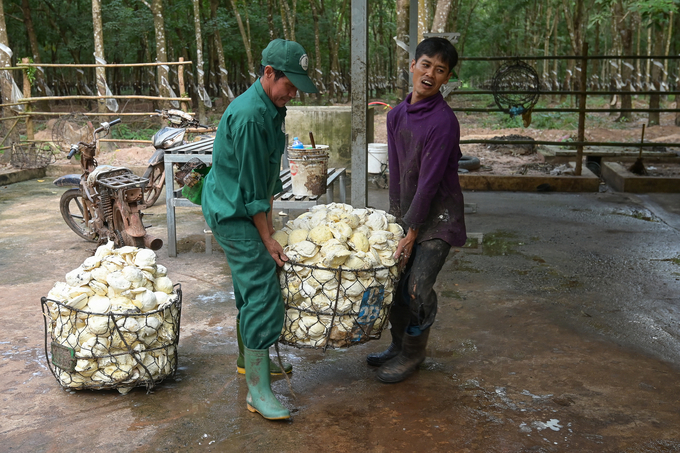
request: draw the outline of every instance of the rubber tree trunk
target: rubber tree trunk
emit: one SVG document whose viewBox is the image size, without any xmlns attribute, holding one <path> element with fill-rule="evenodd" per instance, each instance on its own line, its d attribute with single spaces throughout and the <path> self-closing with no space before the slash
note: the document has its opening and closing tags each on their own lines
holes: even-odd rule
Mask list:
<svg viewBox="0 0 680 453">
<path fill-rule="evenodd" d="M 397 101 L 400 102 L 404 100 L 409 92 L 409 53 L 408 49 L 409 29 L 409 20 L 410 0 L 397 0 L 397 23 L 396 36 L 397 44 L 395 53 L 396 57 Z M 400 47 L 403 43 L 404 47 Z"/>
<path fill-rule="evenodd" d="M 41 59 L 39 51 L 39 46 L 32 19 L 31 9 L 28 0 L 22 0 L 22 11 L 24 18 L 24 22 L 29 40 L 33 62 L 36 63 L 41 63 Z M 47 91 L 44 72 L 41 67 L 36 67 L 35 76 L 35 82 L 34 82 L 38 95 L 43 96 L 47 96 Z M 50 103 L 46 101 L 41 101 L 36 103 L 37 111 L 48 112 L 50 111 Z M 31 93 L 24 93 L 24 97 L 30 97 Z"/>
<path fill-rule="evenodd" d="M 9 45 L 3 5 L 3 2 L 0 0 L 0 43 L 2 46 L 0 49 L 0 67 L 10 67 L 12 54 Z M 3 104 L 11 103 L 12 79 L 11 71 L 0 71 L 0 86 L 2 94 L 2 100 Z M 4 107 L 2 111 L 4 117 L 15 116 L 10 107 Z M 0 162 L 5 162 L 9 161 L 10 152 L 6 152 L 0 155 Z M 16 139 L 16 133 L 13 133 L 12 136 L 5 141 L 5 145 L 10 145 Z M 6 130 L 12 126 L 8 123 L 13 121 L 11 119 L 4 122 L 9 124 L 2 124 L 2 129 Z M 5 138 L 3 133 L 3 138 Z"/>
<path fill-rule="evenodd" d="M 650 95 L 650 109 L 660 109 L 660 93 L 661 69 L 658 65 L 661 63 L 655 61 L 651 68 L 651 80 L 650 84 L 655 88 L 655 94 Z M 654 36 L 653 47 L 653 51 L 654 55 L 658 55 L 662 54 L 663 44 L 663 33 L 658 32 L 651 34 Z M 653 126 L 660 125 L 660 112 L 650 112 L 649 115 L 648 126 Z"/>
<path fill-rule="evenodd" d="M 197 53 L 196 65 L 197 71 L 198 99 L 198 116 L 201 123 L 205 124 L 206 120 L 205 109 L 205 105 L 203 97 L 208 95 L 203 85 L 205 85 L 203 57 L 203 43 L 200 19 L 200 0 L 193 0 L 194 19 Z"/>
<path fill-rule="evenodd" d="M 625 14 L 622 2 L 620 0 L 614 3 L 613 10 L 613 19 L 615 30 L 615 34 L 620 37 L 620 47 L 622 55 L 631 55 L 633 47 L 633 32 L 631 24 L 631 18 L 626 19 L 631 14 Z M 618 70 L 620 71 L 622 81 L 624 88 L 629 90 L 632 85 L 632 76 L 630 68 L 626 65 L 622 63 Z M 632 109 L 632 99 L 630 94 L 621 94 L 621 109 Z M 629 121 L 632 119 L 632 112 L 621 112 L 616 122 Z"/>
<path fill-rule="evenodd" d="M 252 54 L 252 47 L 250 37 L 245 28 L 240 14 L 235 0 L 231 0 L 232 7 L 237 21 L 246 52 L 247 58 L 248 69 L 249 79 L 250 84 L 252 84 L 256 81 L 257 77 L 255 70 L 253 57 Z M 246 6 L 247 9 L 247 3 Z"/>
<path fill-rule="evenodd" d="M 7 32 L 3 3 L 4 2 L 0 1 L 0 44 L 5 47 L 0 48 L 0 67 L 11 67 L 11 62 L 12 52 L 10 49 Z M 3 104 L 11 103 L 12 79 L 11 71 L 3 71 L 0 75 L 1 81 L 2 100 Z M 3 116 L 12 116 L 12 110 L 8 107 L 3 107 Z"/>
<path fill-rule="evenodd" d="M 437 0 L 436 8 L 435 11 L 431 31 L 437 33 L 441 33 L 446 32 L 446 25 L 448 20 L 449 14 L 451 10 L 452 4 L 451 0 Z"/>
<path fill-rule="evenodd" d="M 222 101 L 222 105 L 226 108 L 232 100 L 228 84 L 228 72 L 226 68 L 226 63 L 221 38 L 218 25 L 217 27 L 216 25 L 213 37 L 214 41 L 214 46 L 216 53 L 218 62 L 219 84 L 219 96 Z M 219 0 L 211 0 L 211 19 L 215 22 L 217 19 L 217 11 L 219 4 Z"/>
<path fill-rule="evenodd" d="M 282 21 L 284 24 L 287 22 L 288 37 L 286 39 L 294 41 L 296 40 L 295 33 L 296 23 L 296 10 L 297 0 L 293 0 L 292 9 L 290 7 L 287 0 L 280 0 L 280 4 L 282 13 Z M 305 97 L 305 93 L 301 91 L 298 91 L 298 94 L 302 103 L 304 103 Z"/>
<path fill-rule="evenodd" d="M 267 19 L 269 35 L 269 39 L 270 41 L 275 39 L 275 32 L 273 16 L 273 1 L 275 0 L 267 0 Z"/>
<path fill-rule="evenodd" d="M 547 58 L 549 54 L 550 47 L 549 45 L 550 41 L 550 37 L 552 34 L 553 27 L 554 27 L 557 20 L 557 15 L 552 23 L 551 21 L 552 17 L 552 6 L 550 5 L 547 12 L 546 17 L 546 25 L 544 37 L 543 41 L 544 45 L 544 56 Z M 552 83 L 548 81 L 550 80 L 549 73 L 549 67 L 550 63 L 547 59 L 543 61 L 543 68 L 542 79 L 547 88 L 547 91 L 552 91 Z"/>
<path fill-rule="evenodd" d="M 98 63 L 105 60 L 103 34 L 103 30 L 101 14 L 101 0 L 92 0 L 93 31 L 94 37 L 94 53 Z M 106 71 L 104 67 L 97 67 L 95 71 L 98 96 L 106 96 Z M 97 99 L 98 111 L 100 113 L 106 113 L 106 99 Z"/>
<path fill-rule="evenodd" d="M 314 27 L 314 68 L 312 78 L 319 92 L 315 96 L 317 106 L 321 103 L 323 93 L 324 89 L 323 85 L 321 65 L 320 39 L 319 18 L 319 8 L 315 0 L 310 0 L 310 5 L 312 12 Z"/>
<path fill-rule="evenodd" d="M 154 25 L 156 44 L 156 60 L 160 63 L 167 63 L 167 51 L 164 24 L 162 0 L 153 0 L 151 5 Z M 159 90 L 160 97 L 169 97 L 170 94 L 169 73 L 167 65 L 159 65 L 157 68 L 157 83 Z M 160 107 L 167 108 L 171 105 L 168 101 L 160 101 Z"/>
<path fill-rule="evenodd" d="M 296 40 L 296 35 L 295 31 L 296 27 L 297 7 L 296 9 L 297 4 L 297 0 L 292 0 L 292 8 L 288 5 L 288 0 L 280 0 L 284 5 L 285 10 L 288 18 L 289 29 L 291 38 L 290 39 L 294 41 Z"/>
</svg>

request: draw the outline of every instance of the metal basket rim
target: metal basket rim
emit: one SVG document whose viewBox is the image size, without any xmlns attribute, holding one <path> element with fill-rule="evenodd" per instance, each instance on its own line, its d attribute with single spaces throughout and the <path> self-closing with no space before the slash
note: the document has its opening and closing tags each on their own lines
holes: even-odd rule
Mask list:
<svg viewBox="0 0 680 453">
<path fill-rule="evenodd" d="M 182 296 L 180 283 L 176 283 L 173 287 L 180 285 L 176 294 L 178 297 L 174 301 L 162 308 L 159 308 L 153 311 L 147 312 L 132 313 L 116 312 L 111 311 L 104 313 L 91 312 L 69 306 L 63 302 L 52 299 L 44 296 L 40 299 L 46 301 L 53 302 L 60 306 L 62 306 L 77 313 L 82 313 L 95 316 L 143 316 L 152 315 L 164 311 L 174 305 L 181 306 L 181 302 Z"/>
<path fill-rule="evenodd" d="M 383 270 L 390 270 L 399 265 L 395 264 L 391 266 L 385 266 L 366 268 L 359 269 L 347 268 L 343 268 L 342 265 L 337 268 L 324 267 L 311 264 L 298 263 L 291 260 L 284 262 L 284 267 L 287 262 L 292 266 L 299 266 L 312 269 L 321 270 L 331 271 L 335 272 L 339 271 L 344 272 L 352 272 L 356 273 L 376 271 Z M 281 267 L 282 272 L 290 272 L 290 270 L 287 270 Z"/>
</svg>

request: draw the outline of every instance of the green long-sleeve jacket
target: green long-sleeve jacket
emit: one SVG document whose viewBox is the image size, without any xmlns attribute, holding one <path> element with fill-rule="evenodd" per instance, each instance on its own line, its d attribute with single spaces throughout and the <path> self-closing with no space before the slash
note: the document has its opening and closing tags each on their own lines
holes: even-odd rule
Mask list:
<svg viewBox="0 0 680 453">
<path fill-rule="evenodd" d="M 201 201 L 204 216 L 212 231 L 223 237 L 233 239 L 260 239 L 256 229 L 252 227 L 252 217 L 259 212 L 270 212 L 270 197 L 282 190 L 280 175 L 281 158 L 285 144 L 285 135 L 283 129 L 286 107 L 279 108 L 274 105 L 264 91 L 259 79 L 244 93 L 233 101 L 226 110 L 219 124 L 214 144 L 212 169 L 205 178 Z"/>
</svg>

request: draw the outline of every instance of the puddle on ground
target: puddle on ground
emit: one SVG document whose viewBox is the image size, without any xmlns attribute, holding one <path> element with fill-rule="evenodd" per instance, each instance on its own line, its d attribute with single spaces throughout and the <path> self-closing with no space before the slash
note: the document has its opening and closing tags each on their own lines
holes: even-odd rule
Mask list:
<svg viewBox="0 0 680 453">
<path fill-rule="evenodd" d="M 660 220 L 657 216 L 650 211 L 646 209 L 642 208 L 630 208 L 619 208 L 612 211 L 612 214 L 617 215 L 632 217 L 638 219 L 646 221 L 655 222 L 659 222 Z"/>
<path fill-rule="evenodd" d="M 457 291 L 453 290 L 441 290 L 439 294 L 443 297 L 456 299 L 457 300 L 465 300 L 466 298 Z"/>
<path fill-rule="evenodd" d="M 483 240 L 483 247 L 482 254 L 486 256 L 502 256 L 514 254 L 519 254 L 519 252 L 515 250 L 515 247 L 524 245 L 522 241 L 514 240 L 517 237 L 512 233 L 499 231 L 497 232 L 485 234 Z"/>
<path fill-rule="evenodd" d="M 456 260 L 453 260 L 452 264 L 456 272 L 457 272 L 480 273 L 481 271 L 477 268 L 470 266 L 470 262 L 468 261 L 463 260 L 459 259 L 454 259 Z"/>
<path fill-rule="evenodd" d="M 476 343 L 472 339 L 467 339 L 462 341 L 459 347 L 452 351 L 450 356 L 454 358 L 459 358 L 468 355 L 476 353 L 478 350 Z"/>
</svg>

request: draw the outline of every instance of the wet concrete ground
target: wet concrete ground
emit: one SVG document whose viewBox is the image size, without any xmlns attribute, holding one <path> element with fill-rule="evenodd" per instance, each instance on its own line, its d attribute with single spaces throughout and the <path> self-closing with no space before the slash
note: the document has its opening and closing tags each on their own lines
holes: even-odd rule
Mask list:
<svg viewBox="0 0 680 453">
<path fill-rule="evenodd" d="M 234 327 L 236 311 L 225 257 L 218 249 L 210 256 L 203 254 L 201 210 L 178 208 L 179 257 L 168 258 L 165 248 L 159 252 L 159 262 L 167 266 L 171 279 L 182 283 L 184 295 L 178 373 L 150 394 L 139 388 L 123 396 L 114 391 L 64 392 L 47 368 L 43 347 L 44 334 L 39 300 L 55 283 L 92 253 L 93 246 L 74 235 L 61 220 L 58 209 L 59 191 L 47 178 L 0 187 L 0 327 L 0 451 L 54 452 L 105 449 L 109 451 L 346 452 L 354 451 L 531 452 L 680 452 L 680 195 L 489 193 L 465 193 L 466 202 L 477 203 L 478 212 L 467 216 L 468 232 L 481 234 L 481 245 L 453 250 L 439 278 L 440 310 L 428 346 L 428 359 L 416 375 L 401 384 L 379 384 L 363 357 L 387 346 L 390 336 L 344 350 L 315 351 L 281 347 L 283 358 L 294 363 L 293 396 L 282 377 L 272 385 L 293 415 L 292 422 L 269 422 L 245 409 L 245 379 L 234 372 L 237 349 Z M 152 233 L 165 239 L 165 206 L 156 206 L 145 219 Z M 369 204 L 385 208 L 385 191 L 371 191 Z"/>
</svg>

